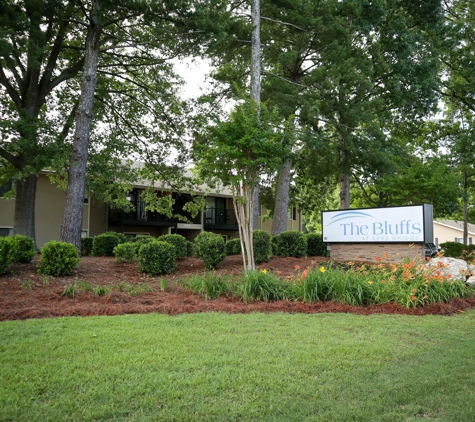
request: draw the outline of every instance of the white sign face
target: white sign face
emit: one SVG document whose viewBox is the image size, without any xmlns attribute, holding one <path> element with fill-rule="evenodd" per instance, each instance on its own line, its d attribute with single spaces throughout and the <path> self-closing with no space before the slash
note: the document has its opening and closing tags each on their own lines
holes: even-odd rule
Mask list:
<svg viewBox="0 0 475 422">
<path fill-rule="evenodd" d="M 322 225 L 323 241 L 328 243 L 335 242 L 341 243 L 352 242 L 358 243 L 363 242 L 400 242 L 405 243 L 420 242 L 424 242 L 424 205 L 419 206 L 397 207 L 333 211 L 322 212 Z"/>
</svg>

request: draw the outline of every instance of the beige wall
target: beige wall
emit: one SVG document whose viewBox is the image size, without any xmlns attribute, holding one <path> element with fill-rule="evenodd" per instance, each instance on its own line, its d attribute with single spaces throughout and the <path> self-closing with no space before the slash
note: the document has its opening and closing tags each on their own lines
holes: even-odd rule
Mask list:
<svg viewBox="0 0 475 422">
<path fill-rule="evenodd" d="M 401 262 L 406 258 L 419 260 L 424 258 L 425 246 L 423 243 L 411 244 L 388 243 L 382 244 L 358 243 L 353 244 L 349 243 L 339 244 L 330 244 L 330 259 L 337 261 L 362 261 L 377 262 L 377 257 L 382 258 L 384 262 Z M 387 258 L 383 257 L 387 254 Z"/>
<path fill-rule="evenodd" d="M 0 198 L 0 227 L 13 228 L 14 220 L 14 215 L 15 201 L 14 199 L 8 200 Z"/>
<path fill-rule="evenodd" d="M 296 220 L 288 219 L 287 222 L 287 230 L 291 230 L 302 231 L 302 214 L 297 208 L 296 213 Z M 263 207 L 261 207 L 261 216 L 259 217 L 258 228 L 259 229 L 266 231 L 271 234 L 272 222 L 272 218 L 267 219 L 264 221 L 262 221 L 262 216 L 266 215 L 269 212 Z"/>
<path fill-rule="evenodd" d="M 88 235 L 92 237 L 108 231 L 108 208 L 106 204 L 93 198 L 90 198 L 90 206 L 89 227 L 89 231 Z"/>
<path fill-rule="evenodd" d="M 35 206 L 35 225 L 37 246 L 40 248 L 46 243 L 51 240 L 60 240 L 60 232 L 65 202 L 65 192 L 52 184 L 46 175 L 40 174 L 38 178 Z M 4 199 L 0 199 L 0 227 L 13 227 L 15 199 L 8 201 Z M 88 228 L 89 204 L 83 205 L 83 220 L 82 224 L 83 230 Z"/>
<path fill-rule="evenodd" d="M 438 246 L 442 243 L 455 241 L 455 238 L 463 238 L 463 231 L 454 228 L 439 224 L 434 223 L 434 241 Z M 475 243 L 475 233 L 469 233 L 468 236 L 469 240 L 467 241 L 470 243 Z M 470 242 L 470 238 L 472 238 L 472 242 Z"/>
</svg>

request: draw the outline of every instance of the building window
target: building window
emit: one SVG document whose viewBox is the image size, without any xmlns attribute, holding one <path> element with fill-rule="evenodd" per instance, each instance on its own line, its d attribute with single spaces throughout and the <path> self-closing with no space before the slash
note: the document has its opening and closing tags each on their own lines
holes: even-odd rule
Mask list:
<svg viewBox="0 0 475 422">
<path fill-rule="evenodd" d="M 11 227 L 0 227 L 0 237 L 10 236 L 13 235 L 13 228 Z"/>
<path fill-rule="evenodd" d="M 296 207 L 292 207 L 288 209 L 288 220 L 296 220 Z"/>
<path fill-rule="evenodd" d="M 5 194 L 6 193 L 12 190 L 12 182 L 11 180 L 1 185 L 0 186 L 0 198 L 4 196 Z"/>
</svg>

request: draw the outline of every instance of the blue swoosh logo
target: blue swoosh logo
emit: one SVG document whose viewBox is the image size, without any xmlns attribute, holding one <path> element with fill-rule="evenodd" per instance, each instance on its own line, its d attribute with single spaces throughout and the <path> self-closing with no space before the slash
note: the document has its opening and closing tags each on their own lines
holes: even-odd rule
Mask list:
<svg viewBox="0 0 475 422">
<path fill-rule="evenodd" d="M 339 221 L 344 220 L 356 218 L 362 218 L 369 217 L 373 218 L 373 216 L 367 213 L 359 211 L 345 211 L 337 214 L 330 219 L 334 221 L 332 221 L 328 224 L 326 225 L 328 226 Z"/>
</svg>

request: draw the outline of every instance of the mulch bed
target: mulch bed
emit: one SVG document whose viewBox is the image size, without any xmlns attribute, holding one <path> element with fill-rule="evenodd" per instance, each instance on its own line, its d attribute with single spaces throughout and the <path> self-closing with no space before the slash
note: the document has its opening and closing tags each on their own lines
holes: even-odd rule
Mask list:
<svg viewBox="0 0 475 422">
<path fill-rule="evenodd" d="M 39 258 L 35 257 L 31 264 L 14 264 L 12 275 L 0 276 L 0 320 L 15 320 L 31 318 L 45 318 L 67 316 L 114 315 L 127 314 L 160 313 L 172 315 L 201 312 L 248 313 L 252 312 L 321 313 L 338 312 L 364 315 L 377 314 L 440 315 L 451 315 L 469 308 L 475 308 L 475 296 L 467 299 L 458 299 L 446 304 L 437 304 L 409 309 L 393 304 L 384 304 L 365 306 L 352 306 L 329 302 L 307 303 L 284 301 L 245 303 L 238 298 L 221 297 L 213 300 L 207 300 L 180 288 L 175 280 L 205 271 L 204 266 L 200 260 L 193 258 L 179 259 L 177 271 L 172 274 L 152 278 L 138 271 L 137 264 L 116 264 L 111 257 L 83 257 L 72 275 L 65 277 L 47 277 L 36 273 L 36 268 Z M 155 291 L 134 296 L 124 292 L 110 291 L 106 296 L 97 296 L 92 293 L 81 291 L 73 298 L 62 295 L 68 285 L 79 281 L 85 281 L 95 285 L 107 286 L 125 282 L 132 284 L 148 283 Z M 270 262 L 257 266 L 261 269 L 280 271 L 283 278 L 295 274 L 297 265 L 302 270 L 328 260 L 322 257 L 300 258 L 281 258 L 273 257 Z M 242 273 L 242 258 L 238 256 L 228 256 L 218 271 L 233 275 Z M 160 289 L 160 279 L 166 280 L 165 292 Z"/>
</svg>

